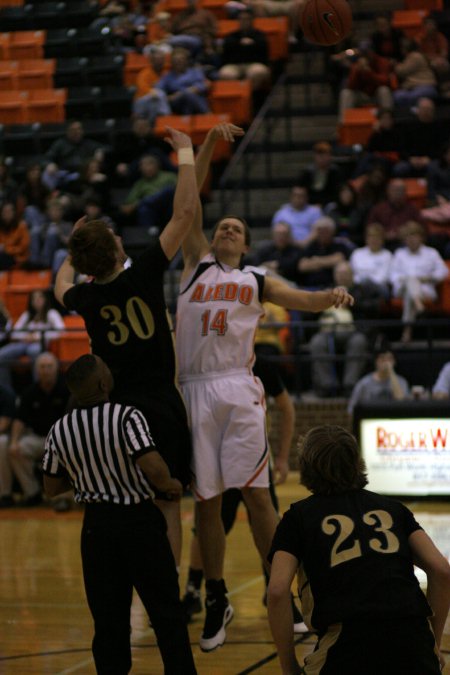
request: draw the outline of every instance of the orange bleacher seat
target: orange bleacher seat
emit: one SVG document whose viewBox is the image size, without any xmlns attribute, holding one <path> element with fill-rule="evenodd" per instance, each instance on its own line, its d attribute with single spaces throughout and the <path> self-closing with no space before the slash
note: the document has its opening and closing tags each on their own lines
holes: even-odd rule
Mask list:
<svg viewBox="0 0 450 675">
<path fill-rule="evenodd" d="M 395 28 L 402 30 L 409 38 L 415 38 L 421 32 L 423 19 L 429 14 L 429 9 L 409 9 L 407 10 L 397 10 L 393 12 L 391 24 Z"/>
<path fill-rule="evenodd" d="M 3 8 L 15 6 L 23 6 L 25 0 L 0 0 L 0 9 Z"/>
<path fill-rule="evenodd" d="M 68 332 L 55 339 L 50 342 L 49 349 L 62 362 L 71 362 L 83 355 L 91 352 L 89 337 L 87 332 Z"/>
<path fill-rule="evenodd" d="M 46 38 L 46 31 L 40 30 L 35 31 L 14 31 L 9 34 L 9 58 L 18 60 L 23 59 L 42 59 L 44 56 L 44 45 Z"/>
<path fill-rule="evenodd" d="M 268 43 L 269 59 L 272 61 L 287 57 L 288 53 L 288 21 L 287 17 L 260 17 L 254 19 L 254 27 L 265 33 Z M 217 21 L 217 37 L 222 38 L 231 33 L 239 29 L 239 21 L 234 19 L 226 19 Z"/>
<path fill-rule="evenodd" d="M 27 117 L 26 121 L 30 123 L 39 122 L 45 123 L 62 122 L 65 120 L 65 105 L 67 98 L 67 89 L 35 89 L 28 92 Z"/>
<path fill-rule="evenodd" d="M 213 13 L 217 19 L 227 19 L 226 0 L 200 0 L 199 5 L 201 8 L 206 9 Z"/>
<path fill-rule="evenodd" d="M 2 91 L 0 95 L 0 123 L 5 124 L 19 124 L 27 122 L 27 97 L 26 92 L 16 91 Z"/>
<path fill-rule="evenodd" d="M 351 108 L 344 111 L 343 121 L 339 126 L 338 132 L 339 138 L 339 143 L 343 145 L 366 144 L 370 135 L 371 135 L 376 118 L 376 109 L 369 107 L 363 107 L 361 108 Z"/>
<path fill-rule="evenodd" d="M 444 7 L 443 0 L 404 0 L 404 8 L 407 10 L 417 10 L 426 9 L 430 11 L 436 10 L 438 11 L 442 11 Z"/>
<path fill-rule="evenodd" d="M 191 126 L 191 137 L 194 145 L 201 145 L 203 142 L 206 135 L 211 128 L 220 123 L 227 123 L 231 122 L 231 116 L 228 114 L 219 114 L 207 113 L 205 114 L 192 115 Z M 221 140 L 216 143 L 213 155 L 213 161 L 216 161 L 230 157 L 231 151 L 230 143 Z"/>
<path fill-rule="evenodd" d="M 56 59 L 23 59 L 18 62 L 18 87 L 23 90 L 42 89 L 53 89 L 53 78 L 56 67 Z"/>
<path fill-rule="evenodd" d="M 252 115 L 252 107 L 251 86 L 249 82 L 245 80 L 216 80 L 212 85 L 209 96 L 212 111 L 217 114 L 229 113 L 233 123 L 240 125 L 249 123 Z"/>
<path fill-rule="evenodd" d="M 17 320 L 22 313 L 26 311 L 28 304 L 30 292 L 35 289 L 32 287 L 8 287 L 3 292 L 4 301 L 13 322 Z"/>
<path fill-rule="evenodd" d="M 0 62 L 0 91 L 8 91 L 15 90 L 19 89 L 18 80 L 18 62 L 16 61 L 5 60 Z"/>
<path fill-rule="evenodd" d="M 8 33 L 0 33 L 0 58 L 1 60 L 5 60 L 10 58 L 9 54 L 10 54 L 9 48 L 10 46 L 10 34 Z"/>
<path fill-rule="evenodd" d="M 148 58 L 144 54 L 140 54 L 136 52 L 127 52 L 125 57 L 124 76 L 124 82 L 125 86 L 134 86 L 136 82 L 136 78 L 138 74 L 141 70 L 149 65 Z"/>
<path fill-rule="evenodd" d="M 8 286 L 9 280 L 8 272 L 6 271 L 1 271 L 0 274 L 0 295 L 4 295 L 3 294 L 5 290 Z"/>
<path fill-rule="evenodd" d="M 79 329 L 85 330 L 85 323 L 83 317 L 77 314 L 70 314 L 63 317 L 64 323 L 67 328 L 75 331 Z"/>
<path fill-rule="evenodd" d="M 427 198 L 427 184 L 426 179 L 422 178 L 403 178 L 406 186 L 406 191 L 408 199 L 413 202 L 416 207 L 420 210 L 420 209 L 424 208 Z"/>
<path fill-rule="evenodd" d="M 8 271 L 8 280 L 9 286 L 13 287 L 24 286 L 29 287 L 32 289 L 46 289 L 51 285 L 52 277 L 51 269 L 30 271 L 17 269 Z"/>
<path fill-rule="evenodd" d="M 191 134 L 192 126 L 192 120 L 190 115 L 168 115 L 166 116 L 160 116 L 156 118 L 155 125 L 153 131 L 156 136 L 163 137 L 167 134 L 166 127 L 172 127 L 189 135 Z"/>
</svg>

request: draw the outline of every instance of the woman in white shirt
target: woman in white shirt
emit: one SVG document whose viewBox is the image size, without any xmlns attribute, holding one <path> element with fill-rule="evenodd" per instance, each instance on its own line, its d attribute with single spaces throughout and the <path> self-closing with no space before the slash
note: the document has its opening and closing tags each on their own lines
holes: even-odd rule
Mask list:
<svg viewBox="0 0 450 675">
<path fill-rule="evenodd" d="M 13 390 L 10 368 L 13 363 L 22 356 L 28 356 L 34 361 L 39 354 L 47 349 L 49 341 L 57 337 L 64 328 L 64 320 L 58 311 L 50 307 L 50 296 L 43 290 L 37 289 L 30 293 L 27 310 L 17 319 L 10 334 L 10 342 L 0 349 L 0 379 L 5 386 Z"/>
<path fill-rule="evenodd" d="M 385 239 L 383 226 L 378 223 L 373 223 L 367 226 L 365 236 L 366 246 L 357 249 L 352 252 L 350 259 L 350 264 L 352 268 L 354 281 L 355 284 L 361 284 L 368 280 L 377 285 L 382 291 L 384 297 L 388 298 L 390 294 L 390 289 L 389 284 L 391 271 L 392 253 L 383 247 Z"/>
<path fill-rule="evenodd" d="M 406 245 L 395 252 L 392 263 L 391 280 L 394 296 L 403 298 L 403 310 L 402 319 L 405 325 L 402 336 L 402 342 L 410 342 L 412 335 L 412 324 L 418 314 L 424 311 L 424 301 L 437 300 L 437 293 L 436 286 L 448 276 L 448 268 L 436 249 L 424 245 L 425 233 L 423 226 L 418 223 L 411 221 L 406 224 L 404 231 L 404 240 Z"/>
</svg>

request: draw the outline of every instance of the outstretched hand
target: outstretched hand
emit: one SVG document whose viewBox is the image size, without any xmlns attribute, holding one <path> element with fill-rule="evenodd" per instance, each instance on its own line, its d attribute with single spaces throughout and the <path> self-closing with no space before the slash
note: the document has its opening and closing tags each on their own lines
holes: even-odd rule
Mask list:
<svg viewBox="0 0 450 675">
<path fill-rule="evenodd" d="M 331 292 L 334 299 L 333 305 L 335 308 L 353 306 L 354 304 L 354 300 L 353 296 L 349 294 L 347 290 L 343 287 L 335 287 Z"/>
<path fill-rule="evenodd" d="M 172 147 L 174 151 L 178 151 L 182 148 L 192 148 L 192 143 L 191 138 L 186 134 L 180 131 L 170 127 L 165 127 L 168 135 L 163 138 Z"/>
<path fill-rule="evenodd" d="M 244 130 L 240 127 L 230 123 L 220 123 L 215 126 L 211 129 L 209 133 L 212 134 L 214 139 L 223 139 L 227 141 L 232 143 L 236 137 L 242 136 L 245 134 Z"/>
</svg>

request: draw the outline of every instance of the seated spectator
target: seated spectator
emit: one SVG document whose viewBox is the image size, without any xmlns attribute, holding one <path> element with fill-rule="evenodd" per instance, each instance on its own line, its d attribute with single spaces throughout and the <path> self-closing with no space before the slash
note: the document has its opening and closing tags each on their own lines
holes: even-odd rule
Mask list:
<svg viewBox="0 0 450 675">
<path fill-rule="evenodd" d="M 436 19 L 430 16 L 426 16 L 423 20 L 423 29 L 417 40 L 419 50 L 427 59 L 438 77 L 447 73 L 450 67 L 448 59 L 449 53 L 449 46 L 448 41 L 444 34 L 439 31 Z"/>
<path fill-rule="evenodd" d="M 209 86 L 202 70 L 189 64 L 189 52 L 183 48 L 178 48 L 173 51 L 171 59 L 171 69 L 164 75 L 160 79 L 155 85 L 156 88 L 162 91 L 166 94 L 172 113 L 181 115 L 200 114 L 208 112 L 209 108 L 207 94 Z"/>
<path fill-rule="evenodd" d="M 336 200 L 339 187 L 343 179 L 342 174 L 339 168 L 332 160 L 332 147 L 327 141 L 320 141 L 315 144 L 313 148 L 313 163 L 300 172 L 296 184 L 308 188 L 309 198 L 311 203 L 323 207 L 327 204 Z"/>
<path fill-rule="evenodd" d="M 352 270 L 355 284 L 361 284 L 369 281 L 378 287 L 383 297 L 388 298 L 390 294 L 390 286 L 389 288 L 392 260 L 392 253 L 384 248 L 384 228 L 379 224 L 373 223 L 367 226 L 365 239 L 366 245 L 353 251 L 350 257 L 350 263 Z"/>
<path fill-rule="evenodd" d="M 20 505 L 27 507 L 36 506 L 42 502 L 42 490 L 35 473 L 36 463 L 44 456 L 44 446 L 46 437 L 52 426 L 66 412 L 69 396 L 68 391 L 59 374 L 59 364 L 57 359 L 52 353 L 42 353 L 36 358 L 35 369 L 36 381 L 24 390 L 20 398 L 20 402 L 12 424 L 9 442 L 0 444 L 0 481 L 3 497 L 9 497 L 9 504 L 12 499 L 13 479 L 16 477 L 24 494 Z"/>
<path fill-rule="evenodd" d="M 24 181 L 20 184 L 18 192 L 17 208 L 19 213 L 23 216 L 30 229 L 36 225 L 42 225 L 45 219 L 45 213 L 47 206 L 47 202 L 51 194 L 51 192 L 42 180 L 42 169 L 39 163 L 33 162 L 27 167 Z"/>
<path fill-rule="evenodd" d="M 2 460 L 4 456 L 1 449 L 8 446 L 9 442 L 9 434 L 16 407 L 15 402 L 15 395 L 12 391 L 0 384 L 0 509 L 13 507 L 15 503 L 11 493 L 11 486 L 8 477 L 8 470 L 2 467 Z"/>
<path fill-rule="evenodd" d="M 83 208 L 84 203 L 87 198 L 95 197 L 100 200 L 104 208 L 109 207 L 111 200 L 109 178 L 103 170 L 103 165 L 96 157 L 92 157 L 81 167 L 78 178 L 67 185 L 64 191 L 59 191 L 59 199 L 65 205 L 67 216 L 74 221 L 78 219 Z"/>
<path fill-rule="evenodd" d="M 436 77 L 427 59 L 419 50 L 415 41 L 405 36 L 402 40 L 402 51 L 403 59 L 395 67 L 395 73 L 399 80 L 399 86 L 393 93 L 395 105 L 402 106 L 409 106 L 413 105 L 422 97 L 430 97 L 434 98 L 437 94 L 436 81 Z"/>
<path fill-rule="evenodd" d="M 284 204 L 277 210 L 272 219 L 272 225 L 281 222 L 287 223 L 291 228 L 292 239 L 296 245 L 302 248 L 308 245 L 312 238 L 312 226 L 323 213 L 320 208 L 309 203 L 308 191 L 305 187 L 295 186 L 291 190 L 290 199 L 289 203 Z"/>
<path fill-rule="evenodd" d="M 219 79 L 219 72 L 223 62 L 221 51 L 215 39 L 209 36 L 205 36 L 203 43 L 203 47 L 201 51 L 197 56 L 195 60 L 196 65 L 200 67 L 208 80 L 213 81 Z"/>
<path fill-rule="evenodd" d="M 297 268 L 301 275 L 302 285 L 311 288 L 330 288 L 333 284 L 335 266 L 349 257 L 351 248 L 345 240 L 335 237 L 336 225 L 330 217 L 322 216 L 314 223 L 311 241 L 303 250 Z"/>
<path fill-rule="evenodd" d="M 11 177 L 10 172 L 9 164 L 6 157 L 0 155 L 0 204 L 7 202 L 11 202 L 16 203 L 18 195 L 18 186 L 15 180 Z"/>
<path fill-rule="evenodd" d="M 450 202 L 450 142 L 447 142 L 443 148 L 440 157 L 429 162 L 427 169 L 427 176 L 428 198 L 430 205 L 442 205 Z"/>
<path fill-rule="evenodd" d="M 253 91 L 258 91 L 267 88 L 270 82 L 271 72 L 268 66 L 268 43 L 265 34 L 253 26 L 253 12 L 249 7 L 240 11 L 239 16 L 239 29 L 227 35 L 224 39 L 222 53 L 223 65 L 218 74 L 219 79 L 233 80 L 238 79 L 246 79 L 250 81 Z"/>
<path fill-rule="evenodd" d="M 90 158 L 95 156 L 99 161 L 104 162 L 106 147 L 94 140 L 86 138 L 84 134 L 84 130 L 82 122 L 77 120 L 73 120 L 68 123 L 65 136 L 54 141 L 47 152 L 46 157 L 47 162 L 43 176 L 43 181 L 50 190 L 63 187 L 67 183 L 77 178 L 82 167 Z"/>
<path fill-rule="evenodd" d="M 418 208 L 407 198 L 406 185 L 402 179 L 393 179 L 388 183 L 386 200 L 380 202 L 373 207 L 370 212 L 367 219 L 367 224 L 378 223 L 383 226 L 385 234 L 387 248 L 393 250 L 401 244 L 401 228 L 409 221 L 423 222 Z"/>
<path fill-rule="evenodd" d="M 300 255 L 299 248 L 293 243 L 290 224 L 280 221 L 271 226 L 271 241 L 260 246 L 249 258 L 249 263 L 257 266 L 262 265 L 291 281 L 296 282 L 298 278 L 297 265 Z"/>
<path fill-rule="evenodd" d="M 145 51 L 149 62 L 146 67 L 139 71 L 136 80 L 136 95 L 133 104 L 133 112 L 136 117 L 147 121 L 151 129 L 157 116 L 171 114 L 171 109 L 166 94 L 155 86 L 162 76 L 166 74 L 169 70 L 170 59 L 168 57 L 172 50 L 167 44 L 154 44 L 146 46 Z"/>
<path fill-rule="evenodd" d="M 403 298 L 403 307 L 402 320 L 405 325 L 402 334 L 402 342 L 410 342 L 412 335 L 412 324 L 418 315 L 424 311 L 425 307 L 424 302 L 437 299 L 436 286 L 448 276 L 448 268 L 436 249 L 424 245 L 425 237 L 425 231 L 423 226 L 416 222 L 408 222 L 403 231 L 404 240 L 406 245 L 395 252 L 392 263 L 391 272 L 391 280 L 394 296 Z"/>
<path fill-rule="evenodd" d="M 450 361 L 443 366 L 435 383 L 432 389 L 432 398 L 436 400 L 445 400 L 450 398 Z"/>
<path fill-rule="evenodd" d="M 399 131 L 401 158 L 393 167 L 393 174 L 398 177 L 408 176 L 415 177 L 421 177 L 426 175 L 428 166 L 432 159 L 438 158 L 442 150 L 443 141 L 448 139 L 447 125 L 436 119 L 436 111 L 435 104 L 431 98 L 423 97 L 418 100 L 414 120 L 402 122 Z"/>
<path fill-rule="evenodd" d="M 394 119 L 393 111 L 390 109 L 381 108 L 376 111 L 377 118 L 372 132 L 365 147 L 363 156 L 360 158 L 354 175 L 358 176 L 365 173 L 372 168 L 375 163 L 381 163 L 385 165 L 387 170 L 390 172 L 393 166 L 400 159 L 401 142 L 400 130 Z"/>
<path fill-rule="evenodd" d="M 359 221 L 357 205 L 357 194 L 354 188 L 348 181 L 340 185 L 338 191 L 336 200 L 328 204 L 324 209 L 324 214 L 332 218 L 336 224 L 338 236 L 342 236 L 352 238 L 354 231 L 358 230 Z"/>
<path fill-rule="evenodd" d="M 18 218 L 15 204 L 11 202 L 2 202 L 0 209 L 0 270 L 7 270 L 12 268 L 21 266 L 28 261 L 30 250 L 30 234 L 26 222 Z"/>
<path fill-rule="evenodd" d="M 139 166 L 139 162 L 142 156 L 147 155 L 151 155 L 158 158 L 162 169 L 169 171 L 174 171 L 175 169 L 169 158 L 172 149 L 165 141 L 154 135 L 151 125 L 148 119 L 139 117 L 133 120 L 131 133 L 120 137 L 114 148 L 111 158 L 111 170 L 127 184 L 131 184 L 140 178 Z"/>
<path fill-rule="evenodd" d="M 173 196 L 177 179 L 176 173 L 161 170 L 158 158 L 151 155 L 146 155 L 141 158 L 140 163 L 141 178 L 135 182 L 121 207 L 122 213 L 129 217 L 133 217 L 139 226 L 146 227 L 163 227 L 171 217 L 167 215 L 171 210 Z"/>
<path fill-rule="evenodd" d="M 360 47 L 356 62 L 351 66 L 347 82 L 339 95 L 339 122 L 343 122 L 345 110 L 372 103 L 384 108 L 393 108 L 391 85 L 391 64 L 389 60 L 377 55 L 373 50 L 369 42 L 365 42 Z"/>
<path fill-rule="evenodd" d="M 45 220 L 41 225 L 34 225 L 31 230 L 30 237 L 31 242 L 30 247 L 30 263 L 32 267 L 41 268 L 51 268 L 55 275 L 67 254 L 67 245 L 72 229 L 72 223 L 65 220 L 65 210 L 61 199 L 52 199 L 48 203 Z"/>
<path fill-rule="evenodd" d="M 364 241 L 365 226 L 368 221 L 369 214 L 374 206 L 385 200 L 387 187 L 389 179 L 388 172 L 384 163 L 375 162 L 367 173 L 351 181 L 352 186 L 355 188 L 357 195 L 356 206 L 356 210 L 352 218 L 352 226 L 351 237 L 353 242 L 358 245 L 362 245 Z"/>
<path fill-rule="evenodd" d="M 84 214 L 86 217 L 86 222 L 97 220 L 101 220 L 107 224 L 107 226 L 115 232 L 117 231 L 117 227 L 115 223 L 110 216 L 103 212 L 101 203 L 96 197 L 91 197 L 86 200 L 84 206 Z"/>
<path fill-rule="evenodd" d="M 395 372 L 395 359 L 394 355 L 387 344 L 380 347 L 375 353 L 375 368 L 374 372 L 368 374 L 358 381 L 351 394 L 347 409 L 349 414 L 353 413 L 355 407 L 359 404 L 389 400 L 403 400 L 409 396 L 409 385 L 406 379 L 402 377 Z"/>
<path fill-rule="evenodd" d="M 205 42 L 208 38 L 215 38 L 217 31 L 217 22 L 212 12 L 198 5 L 198 0 L 187 0 L 187 7 L 175 15 L 171 22 L 171 30 L 172 36 L 169 41 L 172 47 L 182 47 L 187 49 L 191 52 L 192 56 L 196 56 L 202 49 Z"/>
<path fill-rule="evenodd" d="M 376 29 L 370 37 L 373 50 L 377 55 L 391 60 L 398 61 L 402 59 L 401 42 L 404 35 L 402 31 L 392 26 L 391 19 L 391 14 L 388 12 L 380 12 L 375 17 L 375 25 Z"/>
</svg>

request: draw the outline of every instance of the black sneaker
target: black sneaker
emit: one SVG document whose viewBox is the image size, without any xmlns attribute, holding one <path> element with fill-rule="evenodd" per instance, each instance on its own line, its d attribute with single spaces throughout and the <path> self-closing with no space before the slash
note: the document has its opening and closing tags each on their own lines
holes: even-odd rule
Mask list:
<svg viewBox="0 0 450 675">
<path fill-rule="evenodd" d="M 233 619 L 233 609 L 225 596 L 220 597 L 211 596 L 207 596 L 205 603 L 206 613 L 204 628 L 199 642 L 201 650 L 205 652 L 210 652 L 223 645 L 226 638 L 225 626 Z"/>
<path fill-rule="evenodd" d="M 0 508 L 11 508 L 15 506 L 15 502 L 12 496 L 10 495 L 5 495 L 0 497 Z"/>
<path fill-rule="evenodd" d="M 185 594 L 181 600 L 182 605 L 185 613 L 187 622 L 191 622 L 194 614 L 201 613 L 203 608 L 201 599 L 199 591 L 192 591 L 188 590 Z"/>
</svg>

